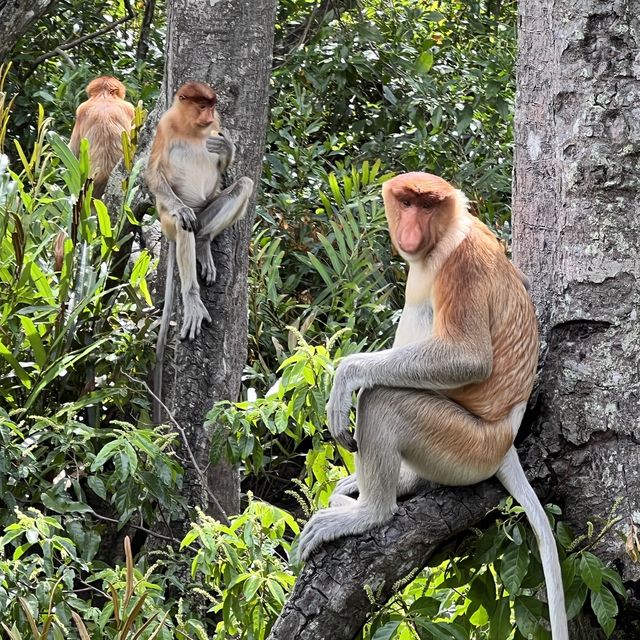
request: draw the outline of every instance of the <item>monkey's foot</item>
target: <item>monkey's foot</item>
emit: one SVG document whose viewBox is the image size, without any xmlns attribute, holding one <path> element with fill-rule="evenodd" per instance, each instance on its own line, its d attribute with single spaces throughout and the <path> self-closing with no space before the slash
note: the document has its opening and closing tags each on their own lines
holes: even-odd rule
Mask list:
<svg viewBox="0 0 640 640">
<path fill-rule="evenodd" d="M 356 474 L 354 473 L 338 481 L 331 496 L 330 501 L 331 506 L 336 506 L 333 501 L 339 496 L 352 496 L 358 493 L 359 491 Z"/>
<path fill-rule="evenodd" d="M 329 507 L 314 514 L 305 527 L 301 534 L 298 545 L 298 552 L 301 560 L 306 561 L 319 547 L 325 543 L 345 536 L 359 534 L 385 522 L 392 516 L 393 512 L 376 513 L 369 507 L 355 501 L 351 504 L 346 506 Z"/>
<path fill-rule="evenodd" d="M 180 340 L 188 339 L 192 340 L 199 336 L 201 332 L 202 321 L 211 322 L 211 318 L 209 313 L 200 299 L 199 293 L 189 294 L 184 303 L 184 313 L 183 322 L 180 334 Z"/>
<path fill-rule="evenodd" d="M 330 507 L 352 506 L 356 503 L 356 499 L 347 495 L 333 493 L 331 496 L 329 501 Z"/>
<path fill-rule="evenodd" d="M 208 257 L 208 260 L 199 260 L 200 264 L 200 270 L 201 276 L 206 285 L 209 286 L 215 282 L 217 275 L 216 267 L 210 252 L 208 256 L 200 256 L 203 258 Z"/>
</svg>

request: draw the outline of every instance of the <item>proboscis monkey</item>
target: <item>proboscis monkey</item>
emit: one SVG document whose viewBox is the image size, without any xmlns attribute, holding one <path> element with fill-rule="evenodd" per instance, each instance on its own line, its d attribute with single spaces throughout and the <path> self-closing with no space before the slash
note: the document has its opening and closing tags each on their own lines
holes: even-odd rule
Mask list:
<svg viewBox="0 0 640 640">
<path fill-rule="evenodd" d="M 76 121 L 71 135 L 70 144 L 71 151 L 78 157 L 81 139 L 86 138 L 90 145 L 89 151 L 92 176 L 94 182 L 93 197 L 100 198 L 103 193 L 112 170 L 123 155 L 121 135 L 123 131 L 130 131 L 135 111 L 134 106 L 125 100 L 126 90 L 123 84 L 114 77 L 102 76 L 91 81 L 85 89 L 89 99 L 80 104 L 76 112 Z"/>
<path fill-rule="evenodd" d="M 409 265 L 404 306 L 392 349 L 348 356 L 339 364 L 327 408 L 329 431 L 340 445 L 357 452 L 356 474 L 338 483 L 329 508 L 318 512 L 309 520 L 299 540 L 300 557 L 306 560 L 320 544 L 342 536 L 361 533 L 388 520 L 397 509 L 396 496 L 414 490 L 421 478 L 447 485 L 468 485 L 495 475 L 523 507 L 537 537 L 545 575 L 553 640 L 568 640 L 568 632 L 560 567 L 554 537 L 546 515 L 524 474 L 513 444 L 533 385 L 538 355 L 538 337 L 535 313 L 520 274 L 508 260 L 497 239 L 484 224 L 470 214 L 464 194 L 439 177 L 421 172 L 397 176 L 383 185 L 383 197 L 392 243 Z M 349 432 L 349 415 L 353 392 L 359 390 L 355 440 Z M 358 491 L 358 500 L 348 496 Z"/>
<path fill-rule="evenodd" d="M 217 95 L 210 86 L 198 82 L 187 82 L 177 91 L 172 106 L 163 116 L 158 125 L 150 156 L 146 177 L 147 183 L 154 194 L 163 232 L 170 242 L 163 314 L 156 351 L 156 369 L 154 373 L 155 396 L 161 397 L 162 371 L 165 344 L 172 307 L 173 285 L 173 265 L 177 258 L 183 304 L 183 321 L 179 339 L 193 339 L 200 334 L 202 322 L 212 320 L 201 299 L 196 266 L 199 262 L 201 277 L 208 286 L 216 280 L 216 270 L 211 250 L 211 241 L 225 229 L 244 216 L 253 190 L 253 181 L 247 177 L 242 177 L 225 189 L 221 191 L 222 177 L 233 161 L 235 148 L 227 134 L 221 131 L 219 117 L 216 109 Z M 157 422 L 159 418 L 159 405 L 153 411 Z"/>
</svg>

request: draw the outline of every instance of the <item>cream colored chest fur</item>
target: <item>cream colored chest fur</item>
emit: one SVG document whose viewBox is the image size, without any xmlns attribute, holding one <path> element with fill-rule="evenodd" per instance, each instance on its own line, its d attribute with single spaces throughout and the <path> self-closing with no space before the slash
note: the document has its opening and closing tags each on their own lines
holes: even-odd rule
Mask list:
<svg viewBox="0 0 640 640">
<path fill-rule="evenodd" d="M 196 148 L 195 153 L 193 144 L 188 146 L 175 145 L 170 152 L 169 164 L 172 168 L 172 186 L 177 196 L 188 206 L 196 210 L 203 208 L 219 192 L 219 158 L 217 154 L 208 153 L 203 139 L 201 147 Z"/>
</svg>

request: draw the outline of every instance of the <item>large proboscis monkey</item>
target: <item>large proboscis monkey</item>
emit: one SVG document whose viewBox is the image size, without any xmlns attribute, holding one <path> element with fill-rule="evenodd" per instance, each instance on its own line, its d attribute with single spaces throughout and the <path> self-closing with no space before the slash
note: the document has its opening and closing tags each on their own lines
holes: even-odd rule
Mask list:
<svg viewBox="0 0 640 640">
<path fill-rule="evenodd" d="M 71 151 L 78 157 L 80 148 L 80 141 L 85 137 L 90 143 L 89 151 L 91 167 L 91 176 L 94 181 L 93 197 L 101 198 L 112 170 L 123 155 L 121 135 L 123 131 L 130 132 L 135 110 L 133 105 L 125 100 L 126 90 L 123 84 L 114 77 L 103 76 L 94 79 L 85 87 L 89 99 L 79 105 L 76 112 L 76 121 L 71 135 L 70 144 Z"/>
<path fill-rule="evenodd" d="M 154 374 L 155 396 L 161 397 L 163 357 L 173 298 L 173 265 L 177 258 L 183 304 L 183 321 L 179 339 L 193 339 L 200 334 L 202 322 L 212 320 L 201 299 L 197 275 L 197 262 L 203 281 L 209 286 L 216 280 L 216 270 L 211 249 L 211 241 L 225 229 L 244 216 L 253 190 L 253 181 L 247 177 L 242 177 L 225 189 L 221 190 L 223 172 L 230 168 L 236 149 L 227 134 L 221 131 L 219 117 L 216 110 L 217 98 L 215 91 L 207 85 L 199 82 L 187 82 L 177 91 L 172 106 L 163 116 L 158 125 L 145 178 L 156 199 L 156 205 L 163 232 L 170 242 L 163 313 L 156 351 L 157 364 Z M 154 419 L 159 420 L 159 405 L 154 408 Z"/>
<path fill-rule="evenodd" d="M 513 444 L 532 389 L 538 356 L 538 336 L 535 312 L 518 270 L 509 262 L 499 242 L 484 224 L 470 214 L 464 194 L 436 175 L 411 173 L 396 177 L 384 184 L 383 195 L 392 243 L 408 264 L 405 304 L 392 349 L 348 356 L 339 365 L 327 408 L 329 430 L 338 443 L 356 453 L 356 474 L 338 483 L 329 508 L 316 513 L 307 524 L 299 541 L 300 557 L 305 560 L 323 543 L 346 535 L 361 533 L 388 520 L 397 509 L 396 496 L 413 491 L 423 479 L 447 485 L 472 485 L 495 474 L 524 509 L 538 539 L 546 582 L 553 640 L 567 640 L 568 634 L 561 575 L 555 540 L 545 512 L 525 476 Z M 349 432 L 349 416 L 353 392 L 359 390 L 355 440 Z M 348 495 L 359 492 L 357 500 Z"/>
</svg>

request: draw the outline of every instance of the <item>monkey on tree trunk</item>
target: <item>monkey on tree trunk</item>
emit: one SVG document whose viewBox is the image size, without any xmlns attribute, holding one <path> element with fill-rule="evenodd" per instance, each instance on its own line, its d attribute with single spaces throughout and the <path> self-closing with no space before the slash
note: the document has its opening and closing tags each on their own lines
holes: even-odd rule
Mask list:
<svg viewBox="0 0 640 640">
<path fill-rule="evenodd" d="M 495 475 L 523 507 L 538 539 L 546 583 L 553 640 L 568 640 L 568 633 L 561 574 L 555 541 L 547 516 L 526 478 L 513 445 L 534 381 L 538 356 L 538 334 L 535 313 L 521 273 L 510 263 L 497 239 L 484 224 L 469 213 L 466 196 L 440 177 L 424 173 L 409 173 L 395 177 L 383 185 L 383 197 L 392 243 L 409 265 L 404 306 L 392 349 L 348 356 L 339 363 L 327 408 L 329 430 L 338 443 L 356 453 L 356 473 L 339 482 L 331 499 L 331 506 L 314 514 L 299 537 L 299 554 L 304 561 L 325 542 L 368 530 L 389 520 L 397 508 L 396 496 L 414 491 L 423 479 L 447 485 L 469 485 Z M 353 391 L 359 391 L 355 439 L 348 430 Z"/>
<path fill-rule="evenodd" d="M 157 127 L 146 174 L 147 183 L 154 195 L 163 233 L 170 240 L 163 312 L 156 350 L 156 366 L 154 374 L 154 392 L 157 398 L 154 407 L 154 419 L 159 422 L 163 361 L 167 334 L 173 303 L 173 264 L 177 261 L 183 304 L 183 321 L 179 338 L 193 340 L 200 334 L 202 321 L 210 322 L 211 318 L 201 299 L 197 273 L 197 263 L 204 283 L 210 285 L 216 280 L 216 270 L 211 249 L 211 241 L 225 229 L 244 216 L 253 190 L 253 181 L 247 177 L 242 177 L 222 191 L 222 177 L 232 164 L 236 149 L 227 134 L 221 131 L 219 117 L 216 109 L 217 93 L 205 83 L 187 82 L 177 91 L 172 106 L 162 117 Z"/>
</svg>

